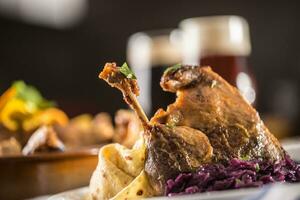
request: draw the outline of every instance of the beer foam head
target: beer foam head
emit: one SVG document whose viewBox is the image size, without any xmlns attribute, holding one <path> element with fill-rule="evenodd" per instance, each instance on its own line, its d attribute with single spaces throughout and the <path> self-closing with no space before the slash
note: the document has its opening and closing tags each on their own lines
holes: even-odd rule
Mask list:
<svg viewBox="0 0 300 200">
<path fill-rule="evenodd" d="M 176 36 L 176 30 L 170 31 L 169 29 L 168 31 L 162 30 L 164 31 L 159 31 L 141 32 L 134 34 L 129 38 L 127 48 L 127 56 L 128 62 L 135 66 L 143 67 L 144 66 L 149 67 L 155 65 L 167 65 L 181 62 L 181 49 L 180 42 Z"/>
<path fill-rule="evenodd" d="M 180 24 L 180 28 L 182 29 L 183 45 L 183 53 L 185 58 L 189 58 L 189 60 L 193 60 L 199 59 L 199 55 L 203 56 L 214 55 L 225 55 L 244 56 L 248 56 L 251 52 L 251 48 L 249 30 L 249 26 L 247 22 L 244 18 L 237 16 L 211 16 L 209 17 L 203 17 L 191 18 L 183 20 Z"/>
</svg>

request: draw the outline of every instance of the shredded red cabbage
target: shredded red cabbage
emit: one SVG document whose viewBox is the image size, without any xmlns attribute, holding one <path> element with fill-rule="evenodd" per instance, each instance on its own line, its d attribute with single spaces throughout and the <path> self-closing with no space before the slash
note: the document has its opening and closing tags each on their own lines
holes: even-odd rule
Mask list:
<svg viewBox="0 0 300 200">
<path fill-rule="evenodd" d="M 171 196 L 183 194 L 189 194 L 210 191 L 242 188 L 251 187 L 259 187 L 265 184 L 276 182 L 296 182 L 300 181 L 300 165 L 295 162 L 287 155 L 282 161 L 273 163 L 266 161 L 260 161 L 256 160 L 252 161 L 246 161 L 237 159 L 233 159 L 227 164 L 209 164 L 201 166 L 196 172 L 179 174 L 175 179 L 169 179 L 166 184 L 166 195 Z"/>
</svg>

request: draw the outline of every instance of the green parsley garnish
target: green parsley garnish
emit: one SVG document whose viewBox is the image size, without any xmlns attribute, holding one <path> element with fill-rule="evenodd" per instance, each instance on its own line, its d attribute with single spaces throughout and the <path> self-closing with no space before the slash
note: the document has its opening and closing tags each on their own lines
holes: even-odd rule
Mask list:
<svg viewBox="0 0 300 200">
<path fill-rule="evenodd" d="M 251 158 L 247 155 L 243 155 L 245 156 L 241 156 L 240 159 L 244 161 L 247 161 Z"/>
<path fill-rule="evenodd" d="M 167 68 L 164 72 L 164 74 L 170 73 L 174 72 L 182 66 L 179 62 L 178 64 L 176 64 L 172 66 Z"/>
<path fill-rule="evenodd" d="M 255 168 L 256 172 L 259 172 L 260 171 L 260 167 L 258 163 L 256 163 Z"/>
<path fill-rule="evenodd" d="M 30 85 L 26 85 L 26 83 L 22 81 L 17 81 L 13 83 L 12 86 L 16 90 L 16 94 L 15 98 L 17 98 L 22 100 L 25 102 L 37 107 L 38 108 L 43 109 L 55 106 L 55 104 L 53 101 L 49 101 L 44 98 L 43 97 L 39 91 L 34 87 Z"/>
<path fill-rule="evenodd" d="M 211 83 L 211 88 L 213 88 L 217 85 L 217 81 L 215 80 L 214 79 Z"/>
<path fill-rule="evenodd" d="M 120 71 L 124 76 L 125 74 L 126 78 L 132 79 L 136 79 L 136 76 L 135 75 L 129 67 L 126 62 L 120 67 Z"/>
<path fill-rule="evenodd" d="M 241 184 L 242 182 L 240 179 L 236 178 L 235 180 L 236 184 Z"/>
</svg>

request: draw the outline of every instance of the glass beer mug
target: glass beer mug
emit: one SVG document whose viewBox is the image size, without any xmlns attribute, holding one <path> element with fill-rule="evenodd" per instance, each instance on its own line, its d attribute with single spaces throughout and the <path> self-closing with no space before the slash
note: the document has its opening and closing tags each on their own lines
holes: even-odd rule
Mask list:
<svg viewBox="0 0 300 200">
<path fill-rule="evenodd" d="M 213 70 L 219 74 L 230 83 L 238 88 L 242 95 L 247 99 L 249 103 L 254 104 L 256 98 L 255 81 L 248 65 L 247 59 L 251 52 L 251 48 L 248 23 L 244 18 L 237 16 L 212 16 L 210 17 L 202 17 L 186 19 L 182 21 L 179 25 L 182 31 L 182 49 L 183 63 L 190 64 L 199 64 L 202 66 L 210 66 Z"/>
<path fill-rule="evenodd" d="M 175 64 L 181 63 L 181 49 L 177 40 L 176 34 L 177 30 L 156 30 L 158 31 L 139 32 L 134 34 L 129 38 L 127 48 L 127 60 L 130 67 L 132 68 L 138 79 L 138 83 L 140 87 L 140 95 L 138 98 L 147 115 L 151 116 L 160 108 L 166 109 L 167 105 L 175 101 L 175 94 L 167 92 L 164 92 L 160 86 L 160 79 L 163 73 L 166 68 Z"/>
</svg>

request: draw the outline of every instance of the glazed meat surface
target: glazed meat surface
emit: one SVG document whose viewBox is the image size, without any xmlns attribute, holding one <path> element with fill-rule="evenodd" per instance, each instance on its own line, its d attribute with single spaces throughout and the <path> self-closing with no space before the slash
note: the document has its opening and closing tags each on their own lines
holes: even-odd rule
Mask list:
<svg viewBox="0 0 300 200">
<path fill-rule="evenodd" d="M 173 104 L 169 105 L 166 111 L 161 109 L 157 111 L 155 115 L 150 122 L 141 107 L 136 98 L 139 93 L 138 85 L 134 78 L 127 78 L 115 63 L 107 63 L 99 76 L 112 86 L 118 88 L 123 94 L 124 100 L 128 103 L 138 116 L 144 129 L 143 133 L 146 149 L 145 171 L 151 186 L 159 196 L 165 192 L 165 184 L 168 179 L 173 178 L 178 174 L 182 172 L 192 172 L 204 163 L 215 163 L 226 162 L 233 158 L 237 158 L 249 160 L 256 159 L 271 161 L 276 161 L 282 159 L 285 153 L 280 144 L 264 125 L 255 109 L 252 108 L 240 94 L 237 89 L 233 87 L 208 67 L 190 66 L 182 66 L 176 69 L 172 68 L 167 70 L 164 74 L 161 80 L 161 86 L 165 91 L 176 92 L 177 98 Z"/>
<path fill-rule="evenodd" d="M 208 137 L 213 149 L 213 162 L 219 162 L 227 161 L 232 158 L 251 159 L 259 159 L 278 160 L 282 158 L 284 154 L 283 150 L 277 139 L 273 136 L 265 126 L 254 108 L 252 108 L 240 94 L 237 89 L 230 85 L 222 78 L 211 70 L 209 67 L 189 66 L 184 66 L 175 70 L 168 70 L 163 76 L 161 80 L 161 86 L 165 91 L 176 92 L 177 98 L 173 104 L 169 105 L 166 111 L 160 109 L 151 120 L 151 123 L 168 124 L 174 126 L 187 126 L 201 131 Z"/>
<path fill-rule="evenodd" d="M 127 78 L 120 72 L 120 68 L 114 63 L 107 63 L 99 76 L 112 86 L 118 88 L 123 94 L 125 100 L 136 112 L 140 119 L 144 129 L 143 135 L 146 147 L 146 153 L 145 170 L 148 176 L 150 184 L 158 195 L 160 195 L 164 193 L 166 181 L 171 178 L 182 172 L 192 171 L 199 167 L 203 163 L 210 162 L 212 155 L 212 148 L 206 135 L 200 131 L 186 126 L 172 126 L 164 124 L 150 124 L 147 118 L 137 100 L 135 95 L 139 93 L 138 88 L 136 84 L 136 80 Z"/>
<path fill-rule="evenodd" d="M 149 181 L 151 185 L 158 194 L 164 194 L 166 180 L 176 176 L 180 173 L 185 172 L 190 172 L 195 170 L 204 163 L 210 162 L 212 157 L 212 152 L 213 150 L 207 137 L 207 136 L 200 131 L 186 126 L 179 126 L 171 127 L 160 124 L 152 125 L 148 131 L 149 135 L 146 139 L 146 155 L 145 170 L 148 176 Z"/>
</svg>

